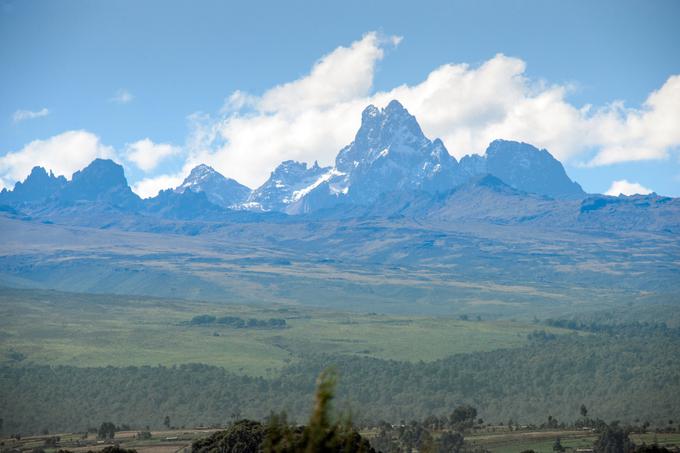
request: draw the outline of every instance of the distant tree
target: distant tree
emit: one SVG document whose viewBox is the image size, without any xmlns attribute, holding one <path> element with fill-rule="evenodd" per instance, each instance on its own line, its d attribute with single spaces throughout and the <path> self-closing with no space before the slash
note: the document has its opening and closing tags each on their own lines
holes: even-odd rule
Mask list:
<svg viewBox="0 0 680 453">
<path fill-rule="evenodd" d="M 433 430 L 437 430 L 441 429 L 439 417 L 432 415 L 426 418 L 423 423 L 427 429 Z"/>
<path fill-rule="evenodd" d="M 553 429 L 558 428 L 559 424 L 558 420 L 551 415 L 549 415 L 548 418 L 547 422 L 541 425 L 544 428 L 548 428 Z"/>
<path fill-rule="evenodd" d="M 295 443 L 294 448 L 290 451 L 299 452 L 368 452 L 373 451 L 369 443 L 354 431 L 348 419 L 345 423 L 332 423 L 330 415 L 330 404 L 334 396 L 334 391 L 337 380 L 336 372 L 327 369 L 320 374 L 317 380 L 317 389 L 315 395 L 315 405 L 308 423 L 299 439 Z"/>
<path fill-rule="evenodd" d="M 262 446 L 264 451 L 269 452 L 283 452 L 292 447 L 295 443 L 294 439 L 295 435 L 299 436 L 299 429 L 297 434 L 294 430 L 291 430 L 287 421 L 287 416 L 285 412 L 279 414 L 271 413 L 267 421 L 265 439 Z"/>
<path fill-rule="evenodd" d="M 164 419 L 163 425 L 168 429 L 170 429 L 171 425 L 171 423 L 169 415 L 166 415 Z"/>
<path fill-rule="evenodd" d="M 97 432 L 100 439 L 104 439 L 106 440 L 114 438 L 116 429 L 115 425 L 111 422 L 103 422 L 100 426 Z"/>
<path fill-rule="evenodd" d="M 258 452 L 262 451 L 261 446 L 263 442 L 265 434 L 265 428 L 260 422 L 249 420 L 239 420 L 233 424 L 226 430 L 217 432 L 207 438 L 196 441 L 192 446 L 192 453 L 243 453 Z"/>
<path fill-rule="evenodd" d="M 271 414 L 266 424 L 250 420 L 238 420 L 226 430 L 215 433 L 208 438 L 196 441 L 192 446 L 192 453 L 249 453 L 253 452 L 278 453 L 375 453 L 369 442 L 356 431 L 348 420 L 343 423 L 330 421 L 330 402 L 333 398 L 336 379 L 335 373 L 326 370 L 319 376 L 313 412 L 306 427 L 291 426 L 287 423 L 285 414 Z"/>
<path fill-rule="evenodd" d="M 586 418 L 588 413 L 588 411 L 585 405 L 586 404 L 582 404 L 580 408 L 580 413 L 583 418 Z"/>
<path fill-rule="evenodd" d="M 108 446 L 103 449 L 99 452 L 97 453 L 137 453 L 137 450 L 133 449 L 129 449 L 121 448 L 120 446 L 116 445 L 111 445 L 113 446 Z"/>
<path fill-rule="evenodd" d="M 191 319 L 190 324 L 199 325 L 207 324 L 211 324 L 215 322 L 216 321 L 216 317 L 211 315 L 201 315 L 195 316 Z"/>
<path fill-rule="evenodd" d="M 55 448 L 61 439 L 61 437 L 57 436 L 53 436 L 46 439 L 45 440 L 45 447 L 50 448 Z"/>
<path fill-rule="evenodd" d="M 304 434 L 304 442 L 310 451 L 326 451 L 327 443 L 332 440 L 328 438 L 328 432 L 331 427 L 329 411 L 330 411 L 330 403 L 333 398 L 334 390 L 337 380 L 337 376 L 334 371 L 326 370 L 317 378 L 317 388 L 315 398 L 315 406 Z"/>
<path fill-rule="evenodd" d="M 11 350 L 6 354 L 7 358 L 11 361 L 18 362 L 24 361 L 26 359 L 26 355 L 22 353 L 17 351 Z"/>
<path fill-rule="evenodd" d="M 635 451 L 635 445 L 629 437 L 629 430 L 621 428 L 617 422 L 613 422 L 602 429 L 594 445 L 593 449 L 595 453 L 629 453 Z"/>
<path fill-rule="evenodd" d="M 438 453 L 457 453 L 461 451 L 463 447 L 464 440 L 463 436 L 459 433 L 455 432 L 444 432 L 440 437 L 437 443 L 436 449 Z"/>
<path fill-rule="evenodd" d="M 470 405 L 460 405 L 454 409 L 449 418 L 449 423 L 452 428 L 458 431 L 462 431 L 471 427 L 474 425 L 474 421 L 477 415 L 477 409 Z"/>
<path fill-rule="evenodd" d="M 557 437 L 552 447 L 553 451 L 560 452 L 564 452 L 565 450 L 561 443 L 561 439 L 558 437 Z"/>
</svg>

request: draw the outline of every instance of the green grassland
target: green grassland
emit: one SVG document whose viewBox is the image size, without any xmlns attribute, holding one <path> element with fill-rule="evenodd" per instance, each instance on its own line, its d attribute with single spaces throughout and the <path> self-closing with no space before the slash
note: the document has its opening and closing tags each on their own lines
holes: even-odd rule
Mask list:
<svg viewBox="0 0 680 453">
<path fill-rule="evenodd" d="M 279 369 L 305 353 L 339 353 L 408 361 L 431 361 L 457 353 L 485 351 L 521 346 L 527 342 L 527 334 L 538 328 L 534 324 L 508 321 L 461 320 L 451 317 L 427 317 L 353 313 L 349 314 L 287 305 L 264 307 L 140 297 L 93 295 L 36 290 L 20 290 L 0 288 L 0 352 L 3 360 L 9 360 L 12 352 L 21 354 L 26 363 L 80 366 L 171 365 L 189 363 L 204 363 L 223 367 L 227 370 L 252 375 L 273 375 Z M 263 319 L 284 318 L 288 324 L 286 329 L 238 329 L 216 324 L 201 326 L 185 324 L 194 317 L 203 314 Z M 551 330 L 560 334 L 560 328 Z"/>
</svg>

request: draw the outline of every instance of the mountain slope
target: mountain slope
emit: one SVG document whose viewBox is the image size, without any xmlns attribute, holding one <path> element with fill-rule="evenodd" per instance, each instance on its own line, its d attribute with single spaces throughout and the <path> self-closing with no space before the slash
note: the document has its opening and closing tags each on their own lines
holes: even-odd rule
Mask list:
<svg viewBox="0 0 680 453">
<path fill-rule="evenodd" d="M 325 180 L 289 209 L 289 213 L 303 213 L 347 203 L 365 205 L 375 201 L 382 193 L 418 190 L 433 193 L 446 191 L 464 180 L 459 173 L 457 161 L 448 152 L 440 140 L 432 141 L 425 137 L 416 120 L 398 101 L 393 100 L 383 110 L 371 105 L 363 111 L 361 126 L 352 143 L 341 150 L 336 158 L 335 165 Z"/>
<path fill-rule="evenodd" d="M 253 191 L 206 165 L 197 166 L 179 187 L 142 202 L 130 189 L 121 166 L 109 160 L 97 159 L 84 169 L 75 173 L 71 181 L 47 173 L 44 169 L 36 168 L 23 183 L 17 183 L 14 190 L 0 192 L 0 204 L 9 205 L 2 211 L 20 213 L 45 221 L 141 231 L 190 231 L 194 234 L 214 230 L 216 222 L 283 222 L 284 214 L 304 216 L 300 221 L 331 221 L 341 219 L 415 219 L 428 223 L 479 223 L 509 225 L 527 224 L 534 228 L 568 228 L 615 231 L 651 231 L 674 232 L 680 230 L 680 211 L 677 200 L 653 195 L 642 197 L 609 197 L 585 194 L 578 184 L 570 180 L 561 164 L 549 152 L 525 143 L 497 140 L 490 144 L 484 156 L 470 155 L 457 162 L 438 139 L 430 140 L 423 133 L 415 118 L 397 101 L 391 101 L 384 109 L 370 105 L 363 111 L 361 125 L 353 141 L 338 153 L 333 168 L 287 160 L 278 166 L 263 185 Z M 188 229 L 183 221 L 193 222 Z"/>
<path fill-rule="evenodd" d="M 187 191 L 198 192 L 204 192 L 211 203 L 226 208 L 237 205 L 245 201 L 251 191 L 249 188 L 239 183 L 233 179 L 225 177 L 208 165 L 202 164 L 192 169 L 189 175 L 180 186 L 173 190 L 177 193 L 183 193 Z"/>
<path fill-rule="evenodd" d="M 464 157 L 460 163 L 464 173 L 472 177 L 487 173 L 500 179 L 510 186 L 525 192 L 549 196 L 554 198 L 573 199 L 580 199 L 586 196 L 580 185 L 569 179 L 561 163 L 557 160 L 545 149 L 541 150 L 529 144 L 520 142 L 503 140 L 495 140 L 489 145 L 484 156 L 473 155 Z"/>
<path fill-rule="evenodd" d="M 266 211 L 285 211 L 288 205 L 297 201 L 319 183 L 320 179 L 329 173 L 331 167 L 320 167 L 316 161 L 310 168 L 304 163 L 288 160 L 280 164 L 270 175 L 269 179 L 261 186 L 253 191 L 248 198 L 244 207 L 248 209 L 260 209 Z"/>
<path fill-rule="evenodd" d="M 68 183 L 64 176 L 54 176 L 53 172 L 48 173 L 43 167 L 35 166 L 24 182 L 17 182 L 12 190 L 3 189 L 0 193 L 0 204 L 15 204 L 36 202 L 44 200 L 54 195 Z"/>
</svg>

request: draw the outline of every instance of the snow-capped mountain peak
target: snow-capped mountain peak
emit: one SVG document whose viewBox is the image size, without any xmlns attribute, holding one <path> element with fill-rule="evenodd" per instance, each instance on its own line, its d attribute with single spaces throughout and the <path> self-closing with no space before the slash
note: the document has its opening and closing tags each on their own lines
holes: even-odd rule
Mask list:
<svg viewBox="0 0 680 453">
<path fill-rule="evenodd" d="M 269 179 L 261 186 L 253 191 L 243 205 L 243 208 L 252 209 L 282 211 L 286 206 L 302 197 L 311 190 L 310 187 L 315 187 L 322 183 L 321 179 L 330 172 L 331 167 L 320 167 L 317 161 L 309 168 L 307 163 L 292 160 L 288 160 L 281 163 L 270 175 Z"/>
<path fill-rule="evenodd" d="M 177 193 L 183 193 L 188 190 L 195 192 L 204 192 L 207 196 L 209 201 L 220 206 L 229 208 L 244 202 L 250 193 L 250 189 L 231 178 L 227 178 L 208 165 L 202 164 L 192 169 L 190 173 L 184 181 L 174 191 Z"/>
<path fill-rule="evenodd" d="M 223 178 L 225 177 L 211 167 L 205 164 L 200 164 L 192 169 L 189 175 L 180 186 L 174 190 L 177 192 L 181 192 L 192 187 L 196 187 L 201 185 L 201 183 L 213 178 Z"/>
<path fill-rule="evenodd" d="M 336 158 L 334 170 L 328 172 L 304 190 L 299 190 L 291 201 L 302 205 L 292 207 L 288 212 L 304 212 L 322 207 L 328 207 L 339 202 L 367 204 L 377 199 L 380 194 L 402 190 L 422 190 L 432 192 L 448 190 L 458 181 L 457 162 L 448 152 L 440 140 L 430 141 L 423 133 L 416 119 L 398 101 L 393 100 L 383 109 L 370 105 L 362 111 L 362 122 L 353 142 L 341 150 Z"/>
</svg>

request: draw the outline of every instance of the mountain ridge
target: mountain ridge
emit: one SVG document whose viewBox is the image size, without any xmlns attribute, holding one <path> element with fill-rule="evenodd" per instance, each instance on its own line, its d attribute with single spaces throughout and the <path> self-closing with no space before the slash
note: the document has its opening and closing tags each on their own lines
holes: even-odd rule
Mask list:
<svg viewBox="0 0 680 453">
<path fill-rule="evenodd" d="M 439 139 L 431 140 L 425 136 L 416 119 L 398 101 L 393 100 L 383 109 L 370 105 L 362 111 L 362 122 L 353 141 L 338 152 L 333 166 L 324 167 L 288 160 L 277 166 L 261 186 L 252 190 L 205 164 L 197 165 L 179 186 L 159 192 L 157 196 L 141 200 L 129 187 L 122 166 L 110 160 L 96 159 L 83 169 L 74 173 L 70 181 L 38 167 L 11 191 L 5 189 L 0 194 L 0 203 L 26 215 L 53 221 L 63 221 L 68 214 L 76 223 L 89 212 L 106 213 L 107 221 L 83 220 L 86 225 L 135 224 L 149 225 L 157 218 L 174 221 L 227 222 L 281 220 L 275 216 L 262 216 L 268 212 L 294 216 L 314 214 L 315 218 L 331 218 L 412 216 L 427 221 L 446 218 L 456 222 L 471 220 L 507 224 L 534 222 L 543 227 L 580 227 L 586 224 L 591 228 L 605 225 L 609 228 L 646 228 L 675 231 L 680 222 L 675 199 L 652 194 L 635 198 L 587 194 L 566 173 L 562 164 L 547 151 L 526 143 L 494 139 L 483 156 L 469 154 L 457 162 Z"/>
</svg>

